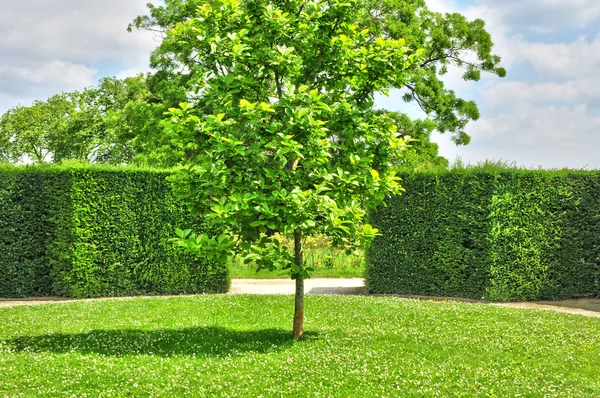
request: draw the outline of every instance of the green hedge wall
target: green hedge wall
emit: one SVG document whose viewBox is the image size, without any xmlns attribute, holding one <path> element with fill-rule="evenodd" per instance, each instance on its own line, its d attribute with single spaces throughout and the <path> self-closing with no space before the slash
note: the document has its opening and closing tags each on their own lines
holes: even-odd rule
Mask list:
<svg viewBox="0 0 600 398">
<path fill-rule="evenodd" d="M 54 230 L 48 216 L 48 202 L 40 193 L 45 191 L 47 180 L 45 175 L 38 173 L 18 173 L 13 169 L 2 168 L 0 172 L 0 297 L 47 296 L 51 294 L 51 282 L 49 276 L 50 269 L 46 256 L 48 242 L 52 241 Z"/>
<path fill-rule="evenodd" d="M 440 173 L 418 173 L 402 177 L 405 194 L 393 198 L 371 214 L 371 222 L 384 235 L 375 239 L 367 254 L 367 284 L 369 292 L 460 297 L 504 301 L 518 300 L 559 299 L 600 293 L 600 172 L 533 171 L 515 170 L 495 171 L 475 169 Z"/>
<path fill-rule="evenodd" d="M 172 246 L 167 240 L 173 236 L 175 227 L 198 227 L 197 222 L 177 203 L 165 178 L 169 172 L 124 168 L 71 166 L 51 167 L 0 167 L 0 297 L 29 297 L 53 295 L 76 298 L 149 294 L 214 293 L 228 291 L 229 279 L 226 265 L 215 262 L 202 261 Z"/>
</svg>

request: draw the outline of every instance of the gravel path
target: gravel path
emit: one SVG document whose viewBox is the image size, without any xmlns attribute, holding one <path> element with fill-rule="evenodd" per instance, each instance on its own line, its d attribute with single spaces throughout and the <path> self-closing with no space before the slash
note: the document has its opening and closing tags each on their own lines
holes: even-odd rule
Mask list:
<svg viewBox="0 0 600 398">
<path fill-rule="evenodd" d="M 317 278 L 305 280 L 305 294 L 359 295 L 366 294 L 366 290 L 363 279 L 357 278 Z M 289 295 L 294 294 L 295 288 L 295 281 L 288 279 L 233 279 L 231 285 L 229 294 L 278 294 Z M 47 297 L 43 298 L 19 299 L 4 299 L 0 298 L 0 307 L 27 306 L 45 304 L 67 303 L 77 301 L 118 300 L 124 300 L 133 298 L 131 297 L 114 297 L 78 300 L 55 297 Z M 158 296 L 139 296 L 135 298 L 150 298 Z M 181 296 L 159 296 L 162 297 L 183 297 Z"/>
<path fill-rule="evenodd" d="M 366 294 L 366 290 L 363 279 L 359 278 L 313 278 L 305 280 L 305 294 L 325 294 L 348 295 L 359 295 Z M 295 290 L 295 281 L 290 279 L 237 279 L 232 281 L 231 288 L 229 294 L 294 294 Z"/>
<path fill-rule="evenodd" d="M 511 302 L 509 303 L 491 303 L 490 305 L 498 306 L 501 307 L 520 308 L 548 310 L 565 313 L 581 315 L 592 317 L 600 317 L 600 312 L 593 311 L 577 308 L 566 307 L 554 305 L 542 304 L 537 303 L 533 302 Z"/>
<path fill-rule="evenodd" d="M 363 279 L 355 278 L 348 279 L 340 278 L 317 278 L 305 280 L 305 294 L 362 295 L 367 294 Z M 233 279 L 229 294 L 278 294 L 289 295 L 294 294 L 295 281 L 284 279 Z M 534 302 L 520 302 L 518 303 L 490 303 L 489 305 L 514 308 L 523 308 L 555 311 L 592 317 L 600 317 L 600 312 L 587 310 L 579 308 L 571 308 L 558 305 L 541 304 Z M 42 299 L 24 299 L 20 300 L 0 299 L 0 308 L 5 307 L 22 306 L 57 303 L 69 303 L 77 300 L 58 298 L 44 298 Z M 117 299 L 131 299 L 127 297 L 117 298 L 86 299 L 82 301 Z M 420 299 L 445 300 L 444 298 L 426 297 L 419 296 Z"/>
</svg>

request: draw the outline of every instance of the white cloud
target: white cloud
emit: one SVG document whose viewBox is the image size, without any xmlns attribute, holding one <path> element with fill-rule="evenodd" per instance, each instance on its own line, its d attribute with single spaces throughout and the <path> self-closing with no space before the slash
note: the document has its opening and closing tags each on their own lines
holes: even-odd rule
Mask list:
<svg viewBox="0 0 600 398">
<path fill-rule="evenodd" d="M 475 0 L 471 6 L 458 10 L 470 19 L 479 18 L 484 20 L 495 44 L 495 52 L 503 58 L 502 64 L 509 70 L 506 81 L 491 77 L 484 77 L 482 84 L 466 87 L 459 86 L 459 94 L 466 98 L 478 97 L 482 118 L 468 126 L 467 131 L 472 137 L 472 143 L 465 147 L 456 147 L 447 136 L 435 135 L 434 140 L 440 144 L 440 153 L 452 160 L 457 156 L 474 163 L 488 159 L 515 161 L 527 167 L 570 168 L 600 168 L 600 93 L 600 34 L 589 29 L 591 24 L 600 21 L 600 3 L 596 0 L 503 0 Z M 566 32 L 584 32 L 589 35 L 570 40 L 557 38 L 556 42 L 532 42 L 530 37 L 539 37 L 540 33 Z M 524 72 L 528 64 L 535 73 Z"/>
<path fill-rule="evenodd" d="M 96 69 L 86 67 L 85 65 L 62 61 L 54 61 L 47 64 L 43 64 L 36 67 L 16 67 L 8 68 L 3 71 L 0 68 L 0 73 L 11 74 L 20 78 L 27 82 L 55 87 L 64 85 L 69 86 L 78 86 L 92 84 L 93 78 L 97 73 Z"/>
<path fill-rule="evenodd" d="M 531 64 L 543 79 L 552 78 L 577 78 L 598 77 L 598 72 L 600 69 L 600 35 L 596 35 L 592 40 L 588 40 L 584 37 L 568 43 L 532 43 L 519 38 L 513 40 L 514 45 L 513 49 L 516 59 L 527 61 Z"/>
<path fill-rule="evenodd" d="M 480 18 L 484 20 L 495 44 L 495 52 L 503 58 L 503 65 L 508 69 L 520 61 L 528 61 L 543 78 L 572 76 L 575 74 L 596 75 L 600 64 L 600 34 L 596 34 L 591 40 L 583 36 L 570 42 L 560 41 L 552 43 L 532 42 L 527 40 L 528 32 L 549 33 L 559 28 L 566 29 L 575 27 L 584 28 L 595 22 L 600 21 L 600 2 L 596 0 L 531 0 L 527 1 L 513 0 L 478 0 L 475 5 L 459 10 L 470 19 Z"/>
<path fill-rule="evenodd" d="M 519 0 L 472 0 L 470 5 L 465 7 L 464 2 L 459 3 L 455 0 L 426 0 L 429 8 L 434 11 L 441 12 L 462 12 L 471 18 L 478 17 L 490 22 L 498 21 L 503 26 L 513 29 L 548 32 L 560 25 L 566 25 L 580 27 L 584 27 L 600 18 L 600 3 L 596 0 L 529 0 L 525 1 Z"/>
<path fill-rule="evenodd" d="M 0 23 L 3 39 L 0 43 L 0 53 L 4 59 L 39 62 L 57 60 L 69 60 L 75 62 L 87 62 L 105 59 L 118 59 L 125 63 L 136 62 L 140 56 L 147 57 L 149 51 L 158 44 L 153 40 L 152 34 L 129 34 L 125 31 L 129 23 L 138 15 L 146 12 L 145 0 L 106 0 L 100 1 L 58 0 L 53 1 L 39 0 L 3 0 Z"/>
<path fill-rule="evenodd" d="M 548 27 L 553 28 L 560 25 L 567 25 L 583 27 L 597 20 L 600 16 L 600 3 L 596 0 L 530 0 L 526 1 L 516 0 L 506 0 L 502 1 L 492 0 L 478 0 L 477 3 L 483 6 L 493 8 L 505 21 L 505 23 L 515 27 L 527 29 Z"/>
<path fill-rule="evenodd" d="M 452 160 L 459 155 L 466 162 L 475 163 L 488 159 L 495 160 L 515 161 L 520 165 L 528 167 L 560 168 L 567 167 L 576 169 L 587 168 L 600 168 L 598 157 L 598 148 L 600 148 L 600 117 L 589 110 L 585 104 L 570 106 L 551 106 L 541 107 L 531 104 L 520 104 L 517 109 L 511 109 L 494 117 L 485 118 L 471 125 L 469 130 L 473 138 L 472 143 L 465 147 L 454 147 L 445 140 L 440 140 L 440 153 Z"/>
<path fill-rule="evenodd" d="M 533 82 L 519 81 L 512 81 L 500 82 L 496 84 L 488 85 L 484 91 L 483 95 L 484 103 L 494 108 L 511 108 L 516 104 L 531 103 L 529 104 L 563 103 L 572 102 L 585 103 L 585 101 L 595 101 L 600 99 L 600 78 L 583 78 L 578 80 L 572 80 L 561 82 L 554 81 L 537 83 Z"/>
<path fill-rule="evenodd" d="M 147 13 L 146 0 L 114 0 L 92 1 L 68 0 L 3 0 L 0 12 L 0 58 L 2 62 L 0 68 L 0 113 L 20 102 L 30 102 L 34 99 L 44 99 L 58 92 L 81 89 L 94 83 L 100 76 L 117 74 L 124 69 L 129 74 L 135 74 L 136 69 L 142 72 L 148 69 L 149 53 L 160 43 L 151 32 L 138 32 L 130 33 L 126 31 L 128 24 L 138 15 Z"/>
</svg>

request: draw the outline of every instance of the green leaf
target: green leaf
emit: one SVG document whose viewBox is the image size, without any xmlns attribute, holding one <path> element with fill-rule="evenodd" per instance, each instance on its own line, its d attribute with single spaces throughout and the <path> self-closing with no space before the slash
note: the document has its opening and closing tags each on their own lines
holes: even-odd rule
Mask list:
<svg viewBox="0 0 600 398">
<path fill-rule="evenodd" d="M 253 108 L 254 105 L 247 100 L 245 99 L 241 99 L 243 100 L 240 100 L 239 104 L 241 108 Z"/>
</svg>

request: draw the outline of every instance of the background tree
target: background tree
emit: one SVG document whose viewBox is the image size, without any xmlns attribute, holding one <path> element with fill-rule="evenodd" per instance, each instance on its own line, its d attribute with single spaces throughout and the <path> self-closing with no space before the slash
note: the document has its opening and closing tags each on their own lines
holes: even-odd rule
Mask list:
<svg viewBox="0 0 600 398">
<path fill-rule="evenodd" d="M 306 235 L 324 234 L 350 250 L 360 241 L 367 241 L 377 233 L 364 219 L 367 211 L 389 195 L 400 192 L 400 186 L 390 167 L 406 145 L 388 114 L 373 112 L 374 93 L 402 86 L 408 78 L 411 63 L 419 61 L 418 55 L 407 49 L 402 40 L 375 38 L 355 25 L 357 15 L 355 1 L 306 2 L 302 0 L 273 1 L 263 0 L 217 0 L 198 9 L 196 17 L 177 24 L 162 43 L 169 48 L 174 60 L 190 70 L 190 85 L 201 97 L 172 110 L 170 129 L 186 153 L 182 159 L 182 166 L 173 179 L 177 195 L 206 222 L 208 231 L 220 231 L 218 237 L 179 230 L 177 244 L 206 256 L 242 253 L 246 262 L 255 261 L 260 268 L 288 267 L 296 281 L 294 337 L 299 340 L 303 336 L 304 282 L 310 271 L 303 266 L 302 241 Z M 294 236 L 294 254 L 271 235 L 274 230 Z"/>
<path fill-rule="evenodd" d="M 490 35 L 485 29 L 485 22 L 479 18 L 469 22 L 463 14 L 455 13 L 442 14 L 428 10 L 425 0 L 362 0 L 360 20 L 361 27 L 368 28 L 373 36 L 381 35 L 394 39 L 403 38 L 412 48 L 423 48 L 425 56 L 417 66 L 415 73 L 404 84 L 404 101 L 415 102 L 435 123 L 435 129 L 442 133 L 451 132 L 453 141 L 460 145 L 470 143 L 470 138 L 464 130 L 468 122 L 479 118 L 477 103 L 457 97 L 454 91 L 446 88 L 442 78 L 448 71 L 449 67 L 461 68 L 463 79 L 467 81 L 479 81 L 483 72 L 492 73 L 503 78 L 507 72 L 500 65 L 501 58 L 492 53 L 493 43 Z"/>
<path fill-rule="evenodd" d="M 175 155 L 170 137 L 164 134 L 161 124 L 169 107 L 186 100 L 185 89 L 142 75 L 123 79 L 103 78 L 97 87 L 90 87 L 80 92 L 76 91 L 53 96 L 45 101 L 36 101 L 30 106 L 16 106 L 4 114 L 0 120 L 0 161 L 16 162 L 26 157 L 37 163 L 51 162 L 59 163 L 65 160 L 72 160 L 120 164 L 136 163 L 154 166 L 169 167 L 176 164 L 179 157 Z"/>
<path fill-rule="evenodd" d="M 59 116 L 60 122 L 52 126 L 51 134 L 53 138 L 49 143 L 48 152 L 52 153 L 52 162 L 59 163 L 65 160 L 76 160 L 82 162 L 91 161 L 95 158 L 97 151 L 105 137 L 104 116 L 94 101 L 97 91 L 91 87 L 81 92 L 74 92 L 66 94 L 68 111 Z M 57 108 L 52 106 L 48 108 L 48 112 L 57 112 Z"/>
<path fill-rule="evenodd" d="M 0 163 L 16 163 L 19 157 L 14 150 L 14 146 L 11 140 L 13 139 L 10 131 L 2 127 L 4 119 L 0 118 Z"/>
<path fill-rule="evenodd" d="M 17 161 L 26 156 L 34 162 L 40 164 L 52 160 L 52 154 L 62 139 L 60 135 L 65 126 L 70 114 L 74 113 L 74 104 L 68 94 L 58 94 L 45 101 L 36 101 L 30 106 L 16 106 L 4 114 L 0 119 L 0 134 L 9 145 L 4 149 L 8 158 Z"/>
<path fill-rule="evenodd" d="M 139 75 L 134 77 L 122 79 L 106 78 L 101 81 L 97 91 L 97 101 L 105 117 L 104 121 L 107 132 L 98 154 L 97 161 L 116 164 L 127 163 L 133 163 L 164 167 L 169 167 L 175 165 L 179 158 L 171 143 L 171 139 L 164 131 L 161 125 L 169 108 L 186 100 L 186 93 L 185 88 L 171 84 L 152 75 Z"/>
<path fill-rule="evenodd" d="M 441 169 L 448 169 L 449 163 L 447 159 L 439 155 L 439 149 L 438 145 L 430 140 L 431 133 L 435 130 L 436 122 L 430 119 L 412 119 L 406 115 L 398 112 L 389 112 L 388 114 L 395 122 L 401 135 L 410 137 L 410 145 L 394 166 L 397 171 L 407 172 L 434 168 Z"/>
</svg>

